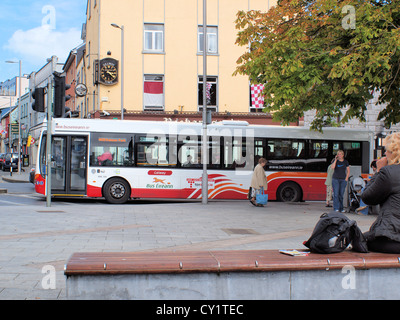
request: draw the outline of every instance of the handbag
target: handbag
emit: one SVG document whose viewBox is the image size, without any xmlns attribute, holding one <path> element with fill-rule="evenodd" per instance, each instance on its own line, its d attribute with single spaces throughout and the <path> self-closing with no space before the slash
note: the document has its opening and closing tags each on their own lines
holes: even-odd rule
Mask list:
<svg viewBox="0 0 400 320">
<path fill-rule="evenodd" d="M 264 192 L 264 188 L 262 187 L 259 194 L 256 194 L 256 203 L 259 204 L 266 205 L 268 201 L 268 194 Z"/>
</svg>

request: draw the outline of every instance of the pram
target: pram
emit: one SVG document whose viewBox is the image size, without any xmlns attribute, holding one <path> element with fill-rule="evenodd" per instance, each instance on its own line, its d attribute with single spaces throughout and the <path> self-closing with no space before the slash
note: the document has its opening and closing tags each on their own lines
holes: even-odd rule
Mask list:
<svg viewBox="0 0 400 320">
<path fill-rule="evenodd" d="M 365 186 L 365 182 L 361 176 L 359 177 L 353 178 L 353 176 L 350 176 L 349 181 L 349 185 L 348 189 L 349 193 L 349 211 L 352 212 L 356 212 L 356 209 L 360 207 L 362 203 L 361 200 L 361 195 L 362 191 Z"/>
</svg>

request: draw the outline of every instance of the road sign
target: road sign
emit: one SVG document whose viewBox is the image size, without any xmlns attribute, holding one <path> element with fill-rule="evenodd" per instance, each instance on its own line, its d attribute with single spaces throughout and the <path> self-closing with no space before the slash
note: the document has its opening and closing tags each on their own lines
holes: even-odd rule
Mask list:
<svg viewBox="0 0 400 320">
<path fill-rule="evenodd" d="M 19 128 L 18 124 L 13 124 L 15 123 L 11 124 L 10 125 L 11 128 L 10 129 L 11 134 L 18 134 L 19 132 Z"/>
</svg>

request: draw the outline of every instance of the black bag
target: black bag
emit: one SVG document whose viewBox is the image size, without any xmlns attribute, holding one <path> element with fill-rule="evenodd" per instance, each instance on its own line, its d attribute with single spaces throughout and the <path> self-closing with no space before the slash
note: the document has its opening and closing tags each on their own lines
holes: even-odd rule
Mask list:
<svg viewBox="0 0 400 320">
<path fill-rule="evenodd" d="M 354 220 L 351 220 L 343 214 L 339 212 L 332 211 L 332 212 L 322 214 L 314 229 L 312 234 L 308 241 L 304 242 L 304 245 L 309 248 L 311 252 L 328 254 L 331 253 L 336 253 L 344 251 L 352 243 L 353 250 L 359 252 L 368 252 L 366 241 L 361 231 Z"/>
</svg>

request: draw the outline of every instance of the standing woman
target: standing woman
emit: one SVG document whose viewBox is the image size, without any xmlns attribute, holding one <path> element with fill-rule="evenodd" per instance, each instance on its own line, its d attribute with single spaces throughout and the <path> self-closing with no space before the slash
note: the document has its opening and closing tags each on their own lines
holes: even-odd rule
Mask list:
<svg viewBox="0 0 400 320">
<path fill-rule="evenodd" d="M 331 168 L 335 170 L 332 176 L 333 200 L 333 206 L 335 211 L 345 212 L 343 205 L 343 200 L 344 194 L 347 184 L 349 178 L 350 172 L 349 162 L 344 159 L 344 150 L 338 150 L 337 154 L 333 163 L 332 164 Z"/>
<path fill-rule="evenodd" d="M 262 206 L 264 205 L 257 204 L 256 201 L 256 195 L 260 193 L 262 187 L 266 192 L 267 188 L 267 178 L 265 172 L 264 167 L 268 161 L 264 158 L 260 158 L 258 162 L 258 164 L 255 168 L 253 173 L 250 186 L 251 188 L 250 196 L 251 198 L 250 200 L 254 206 Z"/>
<path fill-rule="evenodd" d="M 390 253 L 400 253 L 400 132 L 389 135 L 385 139 L 386 156 L 376 161 L 377 171 L 367 184 L 361 196 L 363 201 L 369 205 L 380 205 L 380 209 L 376 220 L 372 225 L 369 231 L 364 234 L 367 241 L 368 249 L 372 251 Z"/>
</svg>

